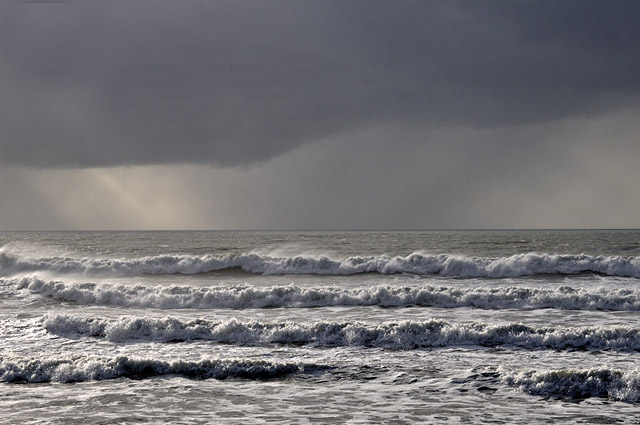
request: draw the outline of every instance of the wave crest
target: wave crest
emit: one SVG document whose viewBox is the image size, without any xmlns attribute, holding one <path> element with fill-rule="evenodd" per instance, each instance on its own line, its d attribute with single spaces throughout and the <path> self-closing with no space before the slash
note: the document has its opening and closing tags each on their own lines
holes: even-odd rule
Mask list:
<svg viewBox="0 0 640 425">
<path fill-rule="evenodd" d="M 361 323 L 316 322 L 308 324 L 293 322 L 263 323 L 255 321 L 243 323 L 233 319 L 219 322 L 204 320 L 183 321 L 170 317 L 160 319 L 140 318 L 123 318 L 116 320 L 69 315 L 56 315 L 45 318 L 43 325 L 48 332 L 65 337 L 100 337 L 115 342 L 128 342 L 205 340 L 238 345 L 285 344 L 309 344 L 327 346 L 355 346 L 376 347 L 397 350 L 423 348 L 473 345 L 490 347 L 507 346 L 529 349 L 557 349 L 640 350 L 640 330 L 627 327 L 537 328 L 518 323 L 503 325 L 488 325 L 481 323 L 452 324 L 443 320 L 386 322 L 378 325 L 368 325 Z"/>
<path fill-rule="evenodd" d="M 564 369 L 545 371 L 509 371 L 504 369 L 500 369 L 502 381 L 510 386 L 518 388 L 531 395 L 559 398 L 576 398 L 601 397 L 634 403 L 640 402 L 640 370 L 634 370 L 624 371 L 605 368 L 598 368 L 586 370 L 576 370 Z"/>
<path fill-rule="evenodd" d="M 498 258 L 470 257 L 446 254 L 430 255 L 416 252 L 406 256 L 356 256 L 343 259 L 334 259 L 324 256 L 271 257 L 253 253 L 219 256 L 166 255 L 126 259 L 102 259 L 62 257 L 24 258 L 0 252 L 0 274 L 7 276 L 18 273 L 44 271 L 63 273 L 130 275 L 195 274 L 234 269 L 239 269 L 249 273 L 270 275 L 305 274 L 328 275 L 350 275 L 364 273 L 434 275 L 465 278 L 492 278 L 515 277 L 543 274 L 564 274 L 595 273 L 612 276 L 629 277 L 640 277 L 640 257 L 573 255 L 557 255 L 542 253 L 527 253 Z"/>
<path fill-rule="evenodd" d="M 123 378 L 140 379 L 159 376 L 173 375 L 196 379 L 222 379 L 233 378 L 256 379 L 272 379 L 321 368 L 321 366 L 248 360 L 224 360 L 178 361 L 170 362 L 158 360 L 129 358 L 125 356 L 113 358 L 81 357 L 77 356 L 70 359 L 59 359 L 39 358 L 29 359 L 0 357 L 0 382 L 14 383 L 77 382 Z"/>
<path fill-rule="evenodd" d="M 33 277 L 14 279 L 0 279 L 0 283 L 8 290 L 21 289 L 50 298 L 82 304 L 142 308 L 179 309 L 227 309 L 325 307 L 334 306 L 381 306 L 386 307 L 425 306 L 445 308 L 469 307 L 487 309 L 539 309 L 546 308 L 580 310 L 640 311 L 640 290 L 599 288 L 592 289 L 563 286 L 553 289 L 518 287 L 514 286 L 504 287 L 424 286 L 409 287 L 401 286 L 376 286 L 348 289 L 333 286 L 306 288 L 293 285 L 285 286 L 259 287 L 241 285 L 198 288 L 186 286 L 149 286 L 100 283 L 67 283 L 59 281 L 47 281 Z"/>
</svg>

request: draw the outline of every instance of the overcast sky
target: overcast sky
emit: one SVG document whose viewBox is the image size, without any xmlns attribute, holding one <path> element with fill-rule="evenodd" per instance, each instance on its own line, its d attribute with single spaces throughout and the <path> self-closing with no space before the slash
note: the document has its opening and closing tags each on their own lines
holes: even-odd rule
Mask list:
<svg viewBox="0 0 640 425">
<path fill-rule="evenodd" d="M 126 1 L 88 2 L 0 2 L 0 229 L 371 229 L 640 227 L 640 1 L 450 1 L 238 1 Z"/>
</svg>

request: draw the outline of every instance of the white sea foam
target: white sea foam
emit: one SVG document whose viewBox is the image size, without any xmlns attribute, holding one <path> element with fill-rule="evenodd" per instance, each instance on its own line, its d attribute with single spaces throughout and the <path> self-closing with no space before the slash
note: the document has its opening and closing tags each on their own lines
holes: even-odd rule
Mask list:
<svg viewBox="0 0 640 425">
<path fill-rule="evenodd" d="M 196 340 L 205 340 L 239 345 L 284 344 L 306 344 L 336 346 L 357 346 L 402 349 L 475 345 L 492 347 L 499 346 L 509 346 L 530 349 L 588 349 L 611 350 L 640 350 L 640 330 L 627 327 L 607 327 L 535 328 L 523 324 L 491 325 L 480 323 L 452 324 L 443 320 L 386 322 L 378 325 L 368 325 L 361 323 L 316 322 L 307 324 L 294 322 L 262 323 L 256 321 L 243 323 L 233 319 L 219 322 L 204 320 L 182 321 L 169 317 L 160 319 L 140 318 L 123 318 L 116 320 L 70 315 L 56 315 L 45 318 L 43 325 L 48 332 L 65 337 L 100 337 L 115 342 L 154 341 L 158 342 Z"/>
<path fill-rule="evenodd" d="M 501 380 L 508 385 L 519 388 L 528 394 L 541 396 L 562 398 L 567 397 L 575 398 L 598 397 L 604 397 L 622 401 L 635 403 L 640 402 L 640 371 L 636 369 L 627 371 L 604 368 L 581 370 L 562 369 L 543 371 L 516 371 L 499 368 Z"/>
<path fill-rule="evenodd" d="M 197 379 L 213 378 L 218 379 L 236 378 L 255 379 L 278 378 L 293 374 L 323 368 L 318 366 L 290 363 L 277 363 L 255 360 L 224 360 L 176 361 L 172 362 L 150 359 L 140 359 L 123 356 L 112 358 L 77 356 L 71 358 L 57 359 L 42 357 L 29 359 L 0 356 L 0 382 L 14 383 L 75 382 L 121 378 L 139 379 L 157 376 L 174 375 Z"/>
<path fill-rule="evenodd" d="M 7 276 L 13 274 L 25 272 L 48 271 L 63 273 L 127 275 L 160 274 L 194 274 L 231 269 L 240 269 L 250 273 L 270 275 L 301 274 L 336 275 L 349 275 L 362 273 L 436 275 L 455 277 L 513 277 L 543 274 L 562 274 L 595 273 L 613 276 L 630 277 L 640 277 L 640 257 L 573 255 L 556 255 L 541 253 L 529 253 L 497 258 L 473 257 L 446 254 L 430 255 L 416 252 L 405 257 L 397 256 L 356 256 L 343 259 L 337 259 L 321 256 L 274 257 L 252 253 L 222 256 L 212 255 L 199 256 L 185 255 L 167 255 L 125 259 L 106 259 L 59 257 L 28 258 L 0 252 L 0 274 Z"/>
<path fill-rule="evenodd" d="M 234 309 L 283 307 L 370 306 L 398 307 L 407 306 L 428 306 L 446 308 L 469 307 L 487 309 L 539 309 L 544 308 L 585 310 L 640 311 L 640 290 L 600 288 L 591 289 L 562 286 L 554 289 L 532 288 L 516 286 L 497 287 L 434 286 L 430 285 L 412 287 L 396 286 L 376 286 L 348 289 L 333 286 L 308 288 L 293 285 L 268 287 L 238 286 L 197 287 L 181 286 L 150 286 L 101 283 L 67 283 L 60 281 L 48 281 L 33 277 L 0 279 L 0 283 L 5 287 L 26 290 L 39 295 L 80 304 L 143 308 L 178 309 L 182 308 L 197 309 Z"/>
</svg>

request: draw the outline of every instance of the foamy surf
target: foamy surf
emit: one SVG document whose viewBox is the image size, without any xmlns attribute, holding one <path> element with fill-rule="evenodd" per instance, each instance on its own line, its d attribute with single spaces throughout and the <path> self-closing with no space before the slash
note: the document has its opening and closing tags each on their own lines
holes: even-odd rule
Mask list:
<svg viewBox="0 0 640 425">
<path fill-rule="evenodd" d="M 264 380 L 280 378 L 307 371 L 322 369 L 318 366 L 290 363 L 278 363 L 256 360 L 236 360 L 166 361 L 151 359 L 132 358 L 124 356 L 112 358 L 77 356 L 61 359 L 41 357 L 27 359 L 0 356 L 0 382 L 13 383 L 35 383 L 58 382 L 63 383 L 106 380 L 120 378 L 141 379 L 162 376 L 179 376 L 194 379 L 222 379 L 235 378 Z"/>
<path fill-rule="evenodd" d="M 428 285 L 418 286 L 401 286 L 381 285 L 349 289 L 332 286 L 307 288 L 293 285 L 265 287 L 255 287 L 246 285 L 209 287 L 128 285 L 104 283 L 70 283 L 44 280 L 34 277 L 0 279 L 4 291 L 26 290 L 38 295 L 77 304 L 143 308 L 180 309 L 236 309 L 259 308 L 296 308 L 346 306 L 373 306 L 390 307 L 423 306 L 446 308 L 467 307 L 485 309 L 540 309 L 636 311 L 640 310 L 640 290 L 624 288 L 577 288 L 563 285 L 553 289 L 516 286 L 494 287 L 466 287 L 461 285 L 439 286 Z"/>
<path fill-rule="evenodd" d="M 44 318 L 43 326 L 50 333 L 67 338 L 90 337 L 104 338 L 113 342 L 156 342 L 204 340 L 227 344 L 246 345 L 281 344 L 285 345 L 350 346 L 374 347 L 396 350 L 424 348 L 462 346 L 475 346 L 492 347 L 503 346 L 534 350 L 550 349 L 617 350 L 625 351 L 640 350 L 640 330 L 627 327 L 546 327 L 538 328 L 518 323 L 503 325 L 489 325 L 478 322 L 455 324 L 440 320 L 386 322 L 378 325 L 359 323 L 321 321 L 307 324 L 294 322 L 241 322 L 234 319 L 216 322 L 202 319 L 189 321 L 168 317 L 160 319 L 140 318 L 122 318 L 117 320 L 70 315 L 55 315 Z"/>
<path fill-rule="evenodd" d="M 516 371 L 499 368 L 501 380 L 508 385 L 519 389 L 531 395 L 556 398 L 577 398 L 600 397 L 632 403 L 640 402 L 640 370 L 624 370 L 605 368 L 597 368 L 585 370 L 576 370 L 566 369 L 535 371 L 530 370 L 524 371 Z"/>
</svg>

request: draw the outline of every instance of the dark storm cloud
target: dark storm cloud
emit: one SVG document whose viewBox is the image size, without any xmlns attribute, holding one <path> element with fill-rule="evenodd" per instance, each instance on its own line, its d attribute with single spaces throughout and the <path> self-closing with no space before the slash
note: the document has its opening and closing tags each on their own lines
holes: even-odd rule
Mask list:
<svg viewBox="0 0 640 425">
<path fill-rule="evenodd" d="M 331 136 L 355 132 L 373 123 L 411 126 L 495 126 L 527 124 L 578 116 L 593 116 L 637 102 L 640 79 L 640 3 L 633 1 L 426 2 L 328 1 L 213 2 L 179 1 L 105 2 L 59 4 L 3 3 L 0 13 L 0 162 L 45 167 L 79 167 L 164 163 L 206 163 L 228 167 L 270 159 L 303 144 Z"/>
</svg>

